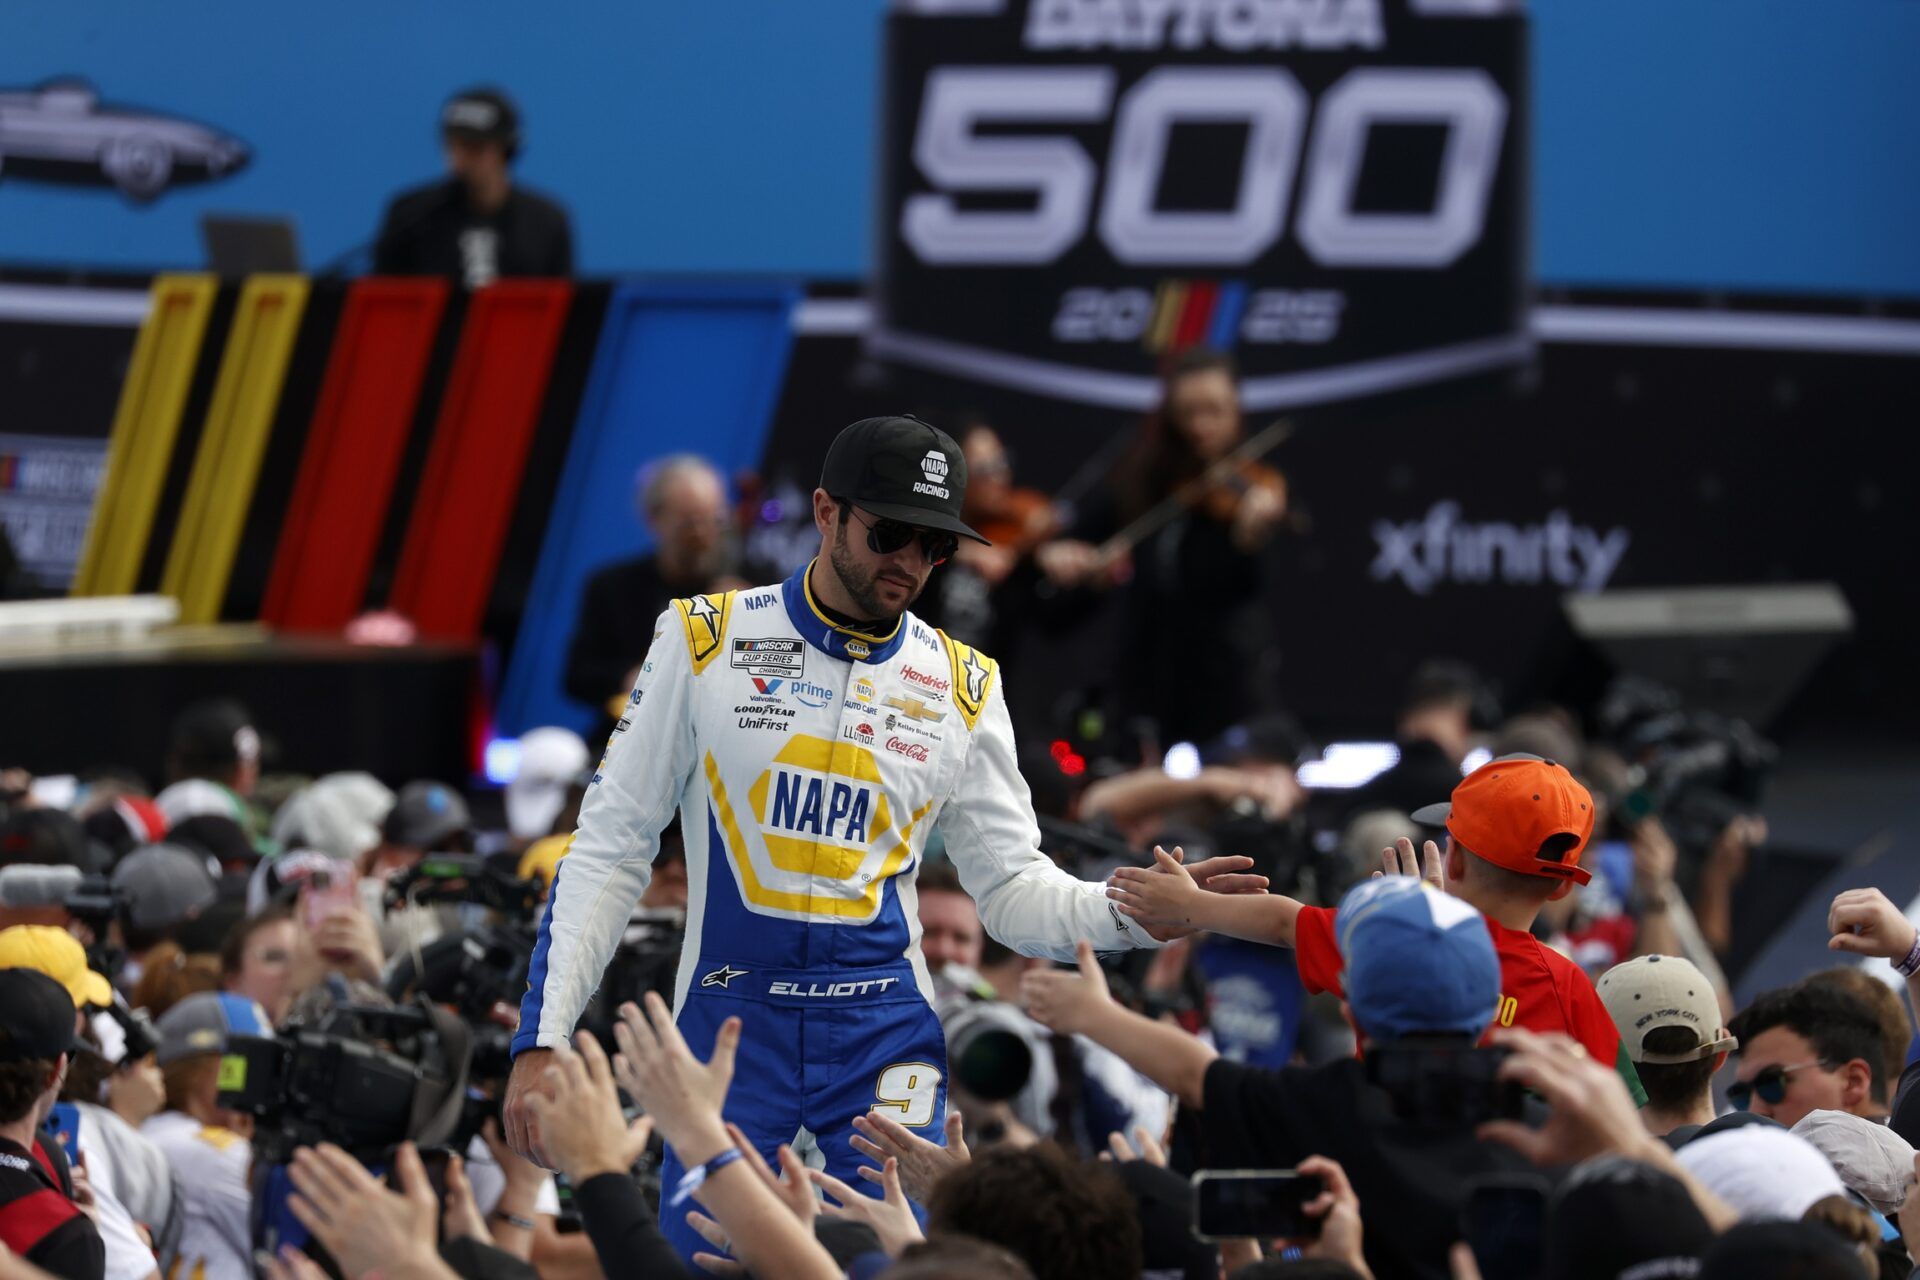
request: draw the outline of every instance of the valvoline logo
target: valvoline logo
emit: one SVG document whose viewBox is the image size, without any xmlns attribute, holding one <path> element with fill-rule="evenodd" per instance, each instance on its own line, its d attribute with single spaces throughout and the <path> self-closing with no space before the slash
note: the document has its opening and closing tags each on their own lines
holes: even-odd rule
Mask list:
<svg viewBox="0 0 1920 1280">
<path fill-rule="evenodd" d="M 778 696 L 781 687 L 785 682 L 783 678 L 765 678 L 752 676 L 752 683 L 760 694 L 770 696 Z"/>
</svg>

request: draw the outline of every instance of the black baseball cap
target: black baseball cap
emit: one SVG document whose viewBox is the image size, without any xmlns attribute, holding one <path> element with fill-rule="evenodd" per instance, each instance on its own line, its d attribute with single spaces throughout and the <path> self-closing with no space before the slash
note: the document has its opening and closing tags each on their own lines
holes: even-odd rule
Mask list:
<svg viewBox="0 0 1920 1280">
<path fill-rule="evenodd" d="M 0 1007 L 7 1011 L 0 1023 L 0 1061 L 51 1060 L 76 1049 L 76 1009 L 71 996 L 59 982 L 37 970 L 25 968 L 0 969 Z"/>
<path fill-rule="evenodd" d="M 821 474 L 820 487 L 836 498 L 843 499 L 876 516 L 967 537 L 984 544 L 988 541 L 960 520 L 967 481 L 967 466 L 959 445 L 943 431 L 909 414 L 861 419 L 842 430 L 831 444 Z"/>
<path fill-rule="evenodd" d="M 443 106 L 440 121 L 443 133 L 457 134 L 499 141 L 510 149 L 516 141 L 519 127 L 518 114 L 513 102 L 501 91 L 492 87 L 481 86 L 464 90 L 451 97 Z"/>
</svg>

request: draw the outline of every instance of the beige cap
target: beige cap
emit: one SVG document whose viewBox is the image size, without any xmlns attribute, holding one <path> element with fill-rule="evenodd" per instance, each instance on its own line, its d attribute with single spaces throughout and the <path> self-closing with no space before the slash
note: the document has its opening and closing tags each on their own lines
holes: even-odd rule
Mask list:
<svg viewBox="0 0 1920 1280">
<path fill-rule="evenodd" d="M 1649 955 L 1619 964 L 1602 975 L 1595 987 L 1621 1035 L 1630 1059 L 1636 1063 L 1673 1064 L 1698 1060 L 1737 1047 L 1737 1038 L 1721 1033 L 1721 1009 L 1711 983 L 1691 962 L 1677 956 Z M 1662 1027 L 1686 1027 L 1695 1033 L 1696 1047 L 1678 1053 L 1652 1053 L 1643 1048 L 1646 1033 Z"/>
</svg>

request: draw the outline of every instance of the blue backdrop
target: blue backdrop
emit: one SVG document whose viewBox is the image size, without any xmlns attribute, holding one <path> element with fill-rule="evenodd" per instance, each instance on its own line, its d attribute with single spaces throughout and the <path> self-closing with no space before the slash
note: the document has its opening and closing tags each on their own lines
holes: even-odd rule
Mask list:
<svg viewBox="0 0 1920 1280">
<path fill-rule="evenodd" d="M 436 172 L 436 107 L 453 88 L 495 80 L 518 95 L 528 120 L 522 177 L 571 205 L 584 272 L 684 271 L 854 277 L 866 273 L 881 0 L 736 0 L 729 4 L 588 0 L 537 8 L 503 1 L 337 0 L 325 5 L 129 0 L 12 0 L 0 14 L 0 92 L 71 73 L 92 79 L 104 100 L 197 119 L 241 137 L 255 153 L 239 177 L 134 206 L 113 193 L 34 185 L 9 178 L 0 156 L 0 261 L 147 267 L 198 265 L 200 211 L 293 212 L 309 264 L 326 261 L 370 237 L 387 194 Z M 1535 12 L 1536 271 L 1543 282 L 1920 295 L 1920 142 L 1919 6 L 1910 0 L 1547 0 Z"/>
</svg>

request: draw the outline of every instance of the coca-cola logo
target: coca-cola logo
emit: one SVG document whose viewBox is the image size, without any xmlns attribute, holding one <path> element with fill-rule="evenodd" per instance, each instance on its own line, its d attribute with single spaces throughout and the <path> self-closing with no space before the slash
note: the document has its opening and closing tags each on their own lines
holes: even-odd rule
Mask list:
<svg viewBox="0 0 1920 1280">
<path fill-rule="evenodd" d="M 906 757 L 917 762 L 926 763 L 930 757 L 927 745 L 906 741 L 896 736 L 889 738 L 885 745 L 887 750 Z"/>
<path fill-rule="evenodd" d="M 902 676 L 907 682 L 935 694 L 944 695 L 949 692 L 951 685 L 950 679 L 919 671 L 910 666 L 904 666 L 901 672 Z"/>
</svg>

